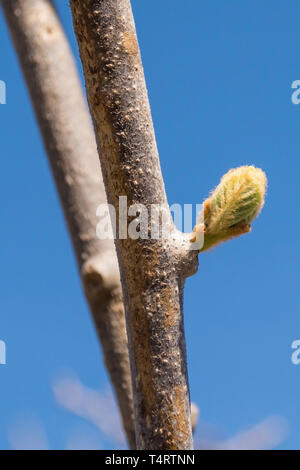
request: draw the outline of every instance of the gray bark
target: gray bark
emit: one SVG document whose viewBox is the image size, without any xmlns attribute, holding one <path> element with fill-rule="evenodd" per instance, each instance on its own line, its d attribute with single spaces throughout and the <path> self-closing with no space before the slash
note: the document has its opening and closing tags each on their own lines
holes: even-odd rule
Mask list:
<svg viewBox="0 0 300 470">
<path fill-rule="evenodd" d="M 138 449 L 192 449 L 192 435 L 182 307 L 183 289 L 185 278 L 197 270 L 197 252 L 188 250 L 188 238 L 171 226 L 169 238 L 160 240 L 146 239 L 117 238 L 116 244 L 122 280 L 133 382 L 137 445 Z M 127 196 L 129 205 L 142 204 L 147 207 L 149 214 L 152 203 L 167 206 L 167 202 L 157 149 L 133 17 L 129 0 L 70 0 L 71 10 L 85 76 L 88 99 L 95 130 L 97 143 L 108 200 L 116 208 L 118 221 L 119 196 Z"/>
<path fill-rule="evenodd" d="M 126 434 L 131 448 L 135 448 L 135 440 L 130 369 L 120 279 L 114 245 L 111 240 L 99 240 L 96 235 L 96 207 L 106 201 L 93 130 L 70 49 L 51 0 L 0 0 L 15 46 L 28 87 L 64 212 L 76 255 L 79 269 L 87 299 L 102 346 L 104 358 L 118 401 Z"/>
</svg>

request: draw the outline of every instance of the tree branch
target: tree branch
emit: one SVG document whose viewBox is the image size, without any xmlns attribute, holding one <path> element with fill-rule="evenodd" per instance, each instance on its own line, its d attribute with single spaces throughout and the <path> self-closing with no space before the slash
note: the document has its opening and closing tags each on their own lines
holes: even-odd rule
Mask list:
<svg viewBox="0 0 300 470">
<path fill-rule="evenodd" d="M 192 449 L 192 436 L 182 306 L 184 279 L 197 270 L 197 252 L 188 250 L 189 239 L 171 224 L 168 239 L 137 239 L 117 237 L 116 244 L 120 267 L 125 306 L 131 365 L 133 373 L 133 387 L 136 423 L 137 448 L 142 449 Z M 85 76 L 88 99 L 93 120 L 108 200 L 115 208 L 119 218 L 119 196 L 127 196 L 128 205 L 143 204 L 150 213 L 153 203 L 167 208 L 167 202 L 157 149 L 133 17 L 129 0 L 70 0 L 72 14 Z"/>
<path fill-rule="evenodd" d="M 135 447 L 135 439 L 130 371 L 125 324 L 119 273 L 113 242 L 109 240 L 99 240 L 96 235 L 96 209 L 99 204 L 106 202 L 93 131 L 70 49 L 51 0 L 2 0 L 2 6 L 19 58 L 29 89 L 33 105 L 41 131 L 73 244 L 85 292 L 102 346 L 105 363 L 117 396 L 124 426 L 131 449 Z"/>
</svg>

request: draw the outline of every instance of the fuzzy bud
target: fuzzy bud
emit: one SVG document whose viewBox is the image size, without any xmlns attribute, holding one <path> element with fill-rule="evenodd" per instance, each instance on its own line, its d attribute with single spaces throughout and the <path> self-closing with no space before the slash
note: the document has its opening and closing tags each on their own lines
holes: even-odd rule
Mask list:
<svg viewBox="0 0 300 470">
<path fill-rule="evenodd" d="M 194 232 L 204 229 L 204 244 L 201 251 L 204 251 L 220 243 L 250 231 L 252 222 L 259 213 L 263 207 L 267 183 L 266 175 L 262 170 L 251 166 L 242 166 L 231 170 L 223 176 L 219 184 L 211 194 L 209 198 L 205 200 L 203 212 L 200 216 L 204 220 L 204 224 L 196 225 Z M 196 238 L 197 232 L 191 241 L 193 242 Z"/>
</svg>

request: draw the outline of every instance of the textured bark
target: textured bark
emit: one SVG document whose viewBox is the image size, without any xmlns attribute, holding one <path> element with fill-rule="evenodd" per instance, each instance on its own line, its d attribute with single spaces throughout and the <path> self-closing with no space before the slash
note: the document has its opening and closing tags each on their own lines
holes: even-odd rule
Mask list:
<svg viewBox="0 0 300 470">
<path fill-rule="evenodd" d="M 160 240 L 146 239 L 117 238 L 116 244 L 120 267 L 124 297 L 133 383 L 137 447 L 141 449 L 192 449 L 192 436 L 182 306 L 184 280 L 189 275 L 194 274 L 197 268 L 197 252 L 189 251 L 187 237 L 172 226 L 169 238 Z M 168 206 L 161 171 L 133 17 L 129 0 L 70 0 L 73 19 L 85 76 L 88 99 L 93 120 L 108 200 L 116 208 L 118 221 L 119 196 L 128 196 L 128 206 L 134 204 L 144 204 L 149 210 L 152 204 Z"/>
<path fill-rule="evenodd" d="M 41 131 L 73 244 L 86 296 L 102 346 L 104 358 L 118 401 L 124 426 L 130 446 L 135 449 L 135 441 L 131 381 L 124 313 L 119 273 L 114 245 L 111 240 L 101 241 L 96 237 L 96 207 L 106 200 L 94 135 L 75 66 L 69 46 L 51 0 L 2 0 L 1 2 L 28 86 L 34 108 Z"/>
</svg>

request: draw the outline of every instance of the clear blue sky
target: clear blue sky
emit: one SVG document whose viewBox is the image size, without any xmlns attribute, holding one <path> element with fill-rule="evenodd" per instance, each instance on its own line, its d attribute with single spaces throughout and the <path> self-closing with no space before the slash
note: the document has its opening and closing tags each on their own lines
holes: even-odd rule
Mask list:
<svg viewBox="0 0 300 470">
<path fill-rule="evenodd" d="M 191 395 L 200 408 L 202 426 L 212 428 L 228 438 L 274 414 L 286 418 L 290 432 L 278 448 L 300 449 L 300 367 L 291 363 L 291 342 L 300 338 L 299 283 L 300 266 L 299 243 L 300 106 L 291 103 L 291 83 L 300 78 L 299 27 L 300 6 L 298 0 L 280 1 L 200 0 L 169 0 L 149 2 L 134 0 L 133 5 L 162 166 L 169 203 L 200 203 L 228 169 L 245 164 L 253 164 L 264 169 L 269 181 L 266 205 L 251 234 L 230 242 L 200 257 L 199 273 L 187 282 L 185 297 L 185 321 Z M 54 378 L 64 371 L 72 371 L 88 387 L 104 390 L 108 382 L 96 337 L 80 285 L 70 243 L 28 96 L 2 15 L 0 19 L 1 45 L 0 79 L 7 83 L 7 105 L 0 105 L 1 200 L 0 265 L 0 338 L 7 343 L 7 365 L 0 365 L 0 449 L 10 448 L 10 428 L 24 416 L 31 416 L 43 425 L 51 448 L 64 448 L 71 432 L 90 434 L 102 448 L 114 445 L 94 427 L 59 407 L 55 401 L 51 387 Z M 67 1 L 59 0 L 57 4 L 78 60 Z"/>
</svg>

